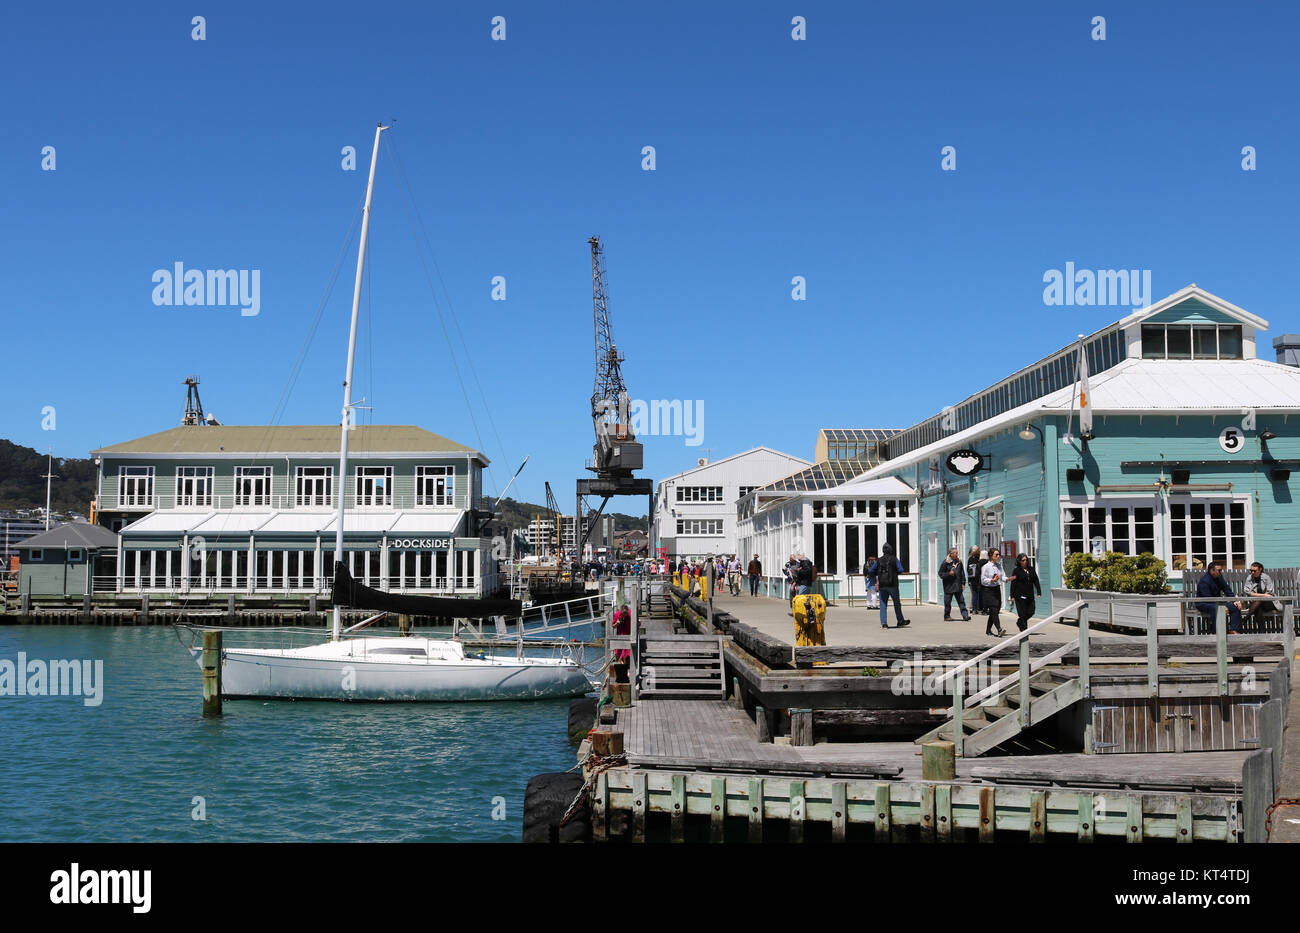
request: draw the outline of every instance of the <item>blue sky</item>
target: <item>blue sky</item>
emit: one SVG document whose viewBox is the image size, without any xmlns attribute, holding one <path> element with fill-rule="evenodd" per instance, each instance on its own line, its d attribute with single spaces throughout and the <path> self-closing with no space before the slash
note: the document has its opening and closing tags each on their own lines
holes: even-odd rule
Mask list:
<svg viewBox="0 0 1300 933">
<path fill-rule="evenodd" d="M 1289 3 L 790 3 L 252 3 L 24 4 L 9 9 L 0 51 L 4 233 L 0 311 L 7 326 L 0 436 L 67 457 L 176 425 L 184 405 L 183 377 L 200 373 L 205 406 L 227 424 L 271 421 L 359 204 L 375 121 L 397 118 L 392 136 L 441 273 L 438 294 L 468 343 L 480 393 L 450 315 L 447 319 L 472 405 L 468 411 L 424 276 L 389 151 L 381 148 L 356 381 L 374 423 L 415 423 L 486 451 L 498 491 L 526 453 L 533 458 L 511 494 L 538 502 L 548 479 L 566 504 L 594 439 L 587 409 L 594 372 L 588 236 L 605 239 L 613 326 L 632 397 L 703 401 L 703 442 L 646 437 L 646 474 L 657 478 L 761 444 L 808 458 L 819 427 L 908 426 L 1131 309 L 1044 306 L 1043 273 L 1052 268 L 1150 268 L 1155 299 L 1193 282 L 1271 321 L 1267 338 L 1300 328 L 1290 287 L 1297 197 L 1297 5 Z M 280 423 L 332 423 L 339 408 L 356 242 L 352 243 Z M 188 268 L 261 270 L 261 312 L 154 306 L 152 274 L 180 260 Z M 340 149 L 356 146 L 358 171 L 342 171 Z M 942 147 L 956 147 L 957 171 L 940 170 Z M 792 16 L 806 16 L 807 40 L 791 40 Z M 1258 170 L 1242 171 L 1242 146 L 1256 147 Z M 1091 40 L 1093 15 L 1106 16 L 1106 41 Z M 791 300 L 793 276 L 806 277 L 806 301 Z M 495 15 L 506 17 L 506 41 L 490 40 Z M 206 40 L 191 39 L 194 14 L 206 16 Z M 496 275 L 506 277 L 507 300 L 490 300 Z M 656 171 L 641 170 L 645 145 L 656 147 Z M 56 170 L 41 170 L 44 146 L 55 146 Z M 43 407 L 55 406 L 56 430 L 42 431 Z"/>
</svg>

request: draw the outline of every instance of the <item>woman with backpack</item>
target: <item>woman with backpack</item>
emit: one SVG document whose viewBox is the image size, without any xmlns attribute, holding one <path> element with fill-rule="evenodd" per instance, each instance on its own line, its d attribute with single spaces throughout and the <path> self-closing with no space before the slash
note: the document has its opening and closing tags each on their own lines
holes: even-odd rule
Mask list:
<svg viewBox="0 0 1300 933">
<path fill-rule="evenodd" d="M 999 615 L 1002 604 L 1001 586 L 1005 579 L 1005 575 L 1001 567 L 999 550 L 995 547 L 988 550 L 988 558 L 981 571 L 981 606 L 988 614 L 988 622 L 986 626 L 986 635 L 995 636 L 1006 636 L 1000 624 Z"/>
</svg>

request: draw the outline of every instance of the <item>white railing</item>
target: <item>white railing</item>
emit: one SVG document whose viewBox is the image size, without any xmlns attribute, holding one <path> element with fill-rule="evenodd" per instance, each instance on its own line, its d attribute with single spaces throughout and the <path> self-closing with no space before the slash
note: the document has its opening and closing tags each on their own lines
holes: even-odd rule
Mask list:
<svg viewBox="0 0 1300 933">
<path fill-rule="evenodd" d="M 1081 698 L 1091 697 L 1091 639 L 1087 600 L 1079 600 L 1006 639 L 936 678 L 934 682 L 938 688 L 951 677 L 953 704 L 943 713 L 951 718 L 953 739 L 957 755 L 962 755 L 965 735 L 962 728 L 963 710 L 977 706 L 1018 683 L 1020 717 L 1023 725 L 1029 726 L 1033 699 L 1029 681 L 1036 672 L 1077 650 Z M 963 696 L 965 673 L 1013 644 L 1018 646 L 1018 667 L 1015 673 L 979 690 L 968 698 Z M 1176 597 L 1186 603 L 1216 603 L 1215 634 L 1218 694 L 1224 697 L 1230 694 L 1228 634 L 1226 626 L 1227 604 L 1237 601 L 1239 597 Z M 1161 636 L 1156 617 L 1156 604 L 1171 597 L 1134 596 L 1127 601 L 1145 604 L 1147 690 L 1152 698 L 1159 697 L 1159 640 Z M 1029 637 L 1050 624 L 1072 616 L 1076 611 L 1079 634 L 1077 638 L 1032 661 L 1029 654 Z M 1274 597 L 1283 603 L 1283 629 L 1280 640 L 1284 658 L 1294 658 L 1296 632 L 1294 624 L 1295 603 L 1299 598 Z M 1212 636 L 1183 636 L 1192 641 Z M 1168 637 L 1179 633 L 1163 633 Z M 1264 636 L 1270 642 L 1274 636 Z"/>
<path fill-rule="evenodd" d="M 299 496 L 294 494 L 256 495 L 233 494 L 211 495 L 187 495 L 157 494 L 152 496 L 102 496 L 97 506 L 100 511 L 141 511 L 182 509 L 304 511 L 325 511 L 337 508 L 337 498 L 332 495 Z M 366 510 L 434 510 L 443 508 L 468 509 L 468 495 L 462 491 L 451 496 L 407 495 L 349 497 L 348 507 Z"/>
<path fill-rule="evenodd" d="M 142 576 L 137 584 L 134 577 L 122 578 L 96 575 L 92 580 L 92 594 L 152 594 L 197 597 L 206 596 L 251 594 L 256 595 L 328 595 L 332 588 L 331 582 L 319 579 L 299 580 L 267 575 L 193 579 L 186 581 L 176 576 L 158 575 L 152 578 Z M 404 595 L 473 595 L 478 593 L 477 581 L 467 577 L 435 577 L 417 584 L 403 584 L 380 587 L 377 582 L 369 584 L 388 593 Z"/>
</svg>

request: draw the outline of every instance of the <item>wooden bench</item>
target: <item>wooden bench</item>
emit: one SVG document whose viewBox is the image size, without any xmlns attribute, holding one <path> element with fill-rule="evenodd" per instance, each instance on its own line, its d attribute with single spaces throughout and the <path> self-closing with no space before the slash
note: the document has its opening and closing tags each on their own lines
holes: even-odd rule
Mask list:
<svg viewBox="0 0 1300 933">
<path fill-rule="evenodd" d="M 1274 583 L 1275 596 L 1280 599 L 1300 597 L 1300 568 L 1264 568 Z M 1243 619 L 1242 632 L 1254 634 L 1277 633 L 1282 632 L 1282 612 L 1278 609 L 1264 610 Z M 1188 634 L 1214 634 L 1214 617 L 1202 614 L 1193 604 L 1184 604 L 1184 632 Z M 1234 594 L 1244 597 L 1250 574 L 1249 570 L 1223 569 L 1222 577 Z M 1204 575 L 1204 569 L 1182 570 L 1183 593 L 1188 596 L 1195 595 L 1199 582 Z M 1300 635 L 1300 612 L 1296 612 L 1294 620 Z"/>
</svg>

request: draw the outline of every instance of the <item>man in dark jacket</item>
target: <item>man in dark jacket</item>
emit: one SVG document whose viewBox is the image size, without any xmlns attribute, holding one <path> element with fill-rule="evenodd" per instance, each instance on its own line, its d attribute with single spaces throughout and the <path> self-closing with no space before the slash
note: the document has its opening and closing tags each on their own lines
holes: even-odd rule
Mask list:
<svg viewBox="0 0 1300 933">
<path fill-rule="evenodd" d="M 960 558 L 958 549 L 954 547 L 949 552 L 947 558 L 939 568 L 939 578 L 943 585 L 944 597 L 944 621 L 952 621 L 950 614 L 952 599 L 956 598 L 963 620 L 969 621 L 970 617 L 965 603 L 964 592 L 966 581 L 966 569 Z"/>
<path fill-rule="evenodd" d="M 981 610 L 980 549 L 972 546 L 968 555 L 966 565 L 967 577 L 971 590 L 971 611 L 978 614 Z"/>
<path fill-rule="evenodd" d="M 1222 567 L 1216 562 L 1211 562 L 1207 568 L 1207 572 L 1198 583 L 1196 596 L 1204 598 L 1231 597 L 1235 595 L 1222 577 Z M 1242 621 L 1241 612 L 1241 601 L 1226 604 L 1228 619 L 1228 633 L 1239 635 Z M 1193 605 L 1210 619 L 1215 617 L 1217 607 L 1223 603 L 1198 602 Z"/>
<path fill-rule="evenodd" d="M 882 627 L 888 628 L 888 609 L 889 597 L 893 597 L 897 628 L 902 628 L 910 624 L 910 620 L 905 619 L 902 614 L 899 590 L 899 575 L 906 570 L 896 556 L 892 545 L 887 543 L 883 545 L 881 557 L 870 568 L 868 572 L 877 582 L 880 600 L 880 619 Z"/>
<path fill-rule="evenodd" d="M 748 564 L 747 571 L 751 596 L 757 596 L 759 583 L 762 573 L 762 566 L 757 553 Z"/>
</svg>

